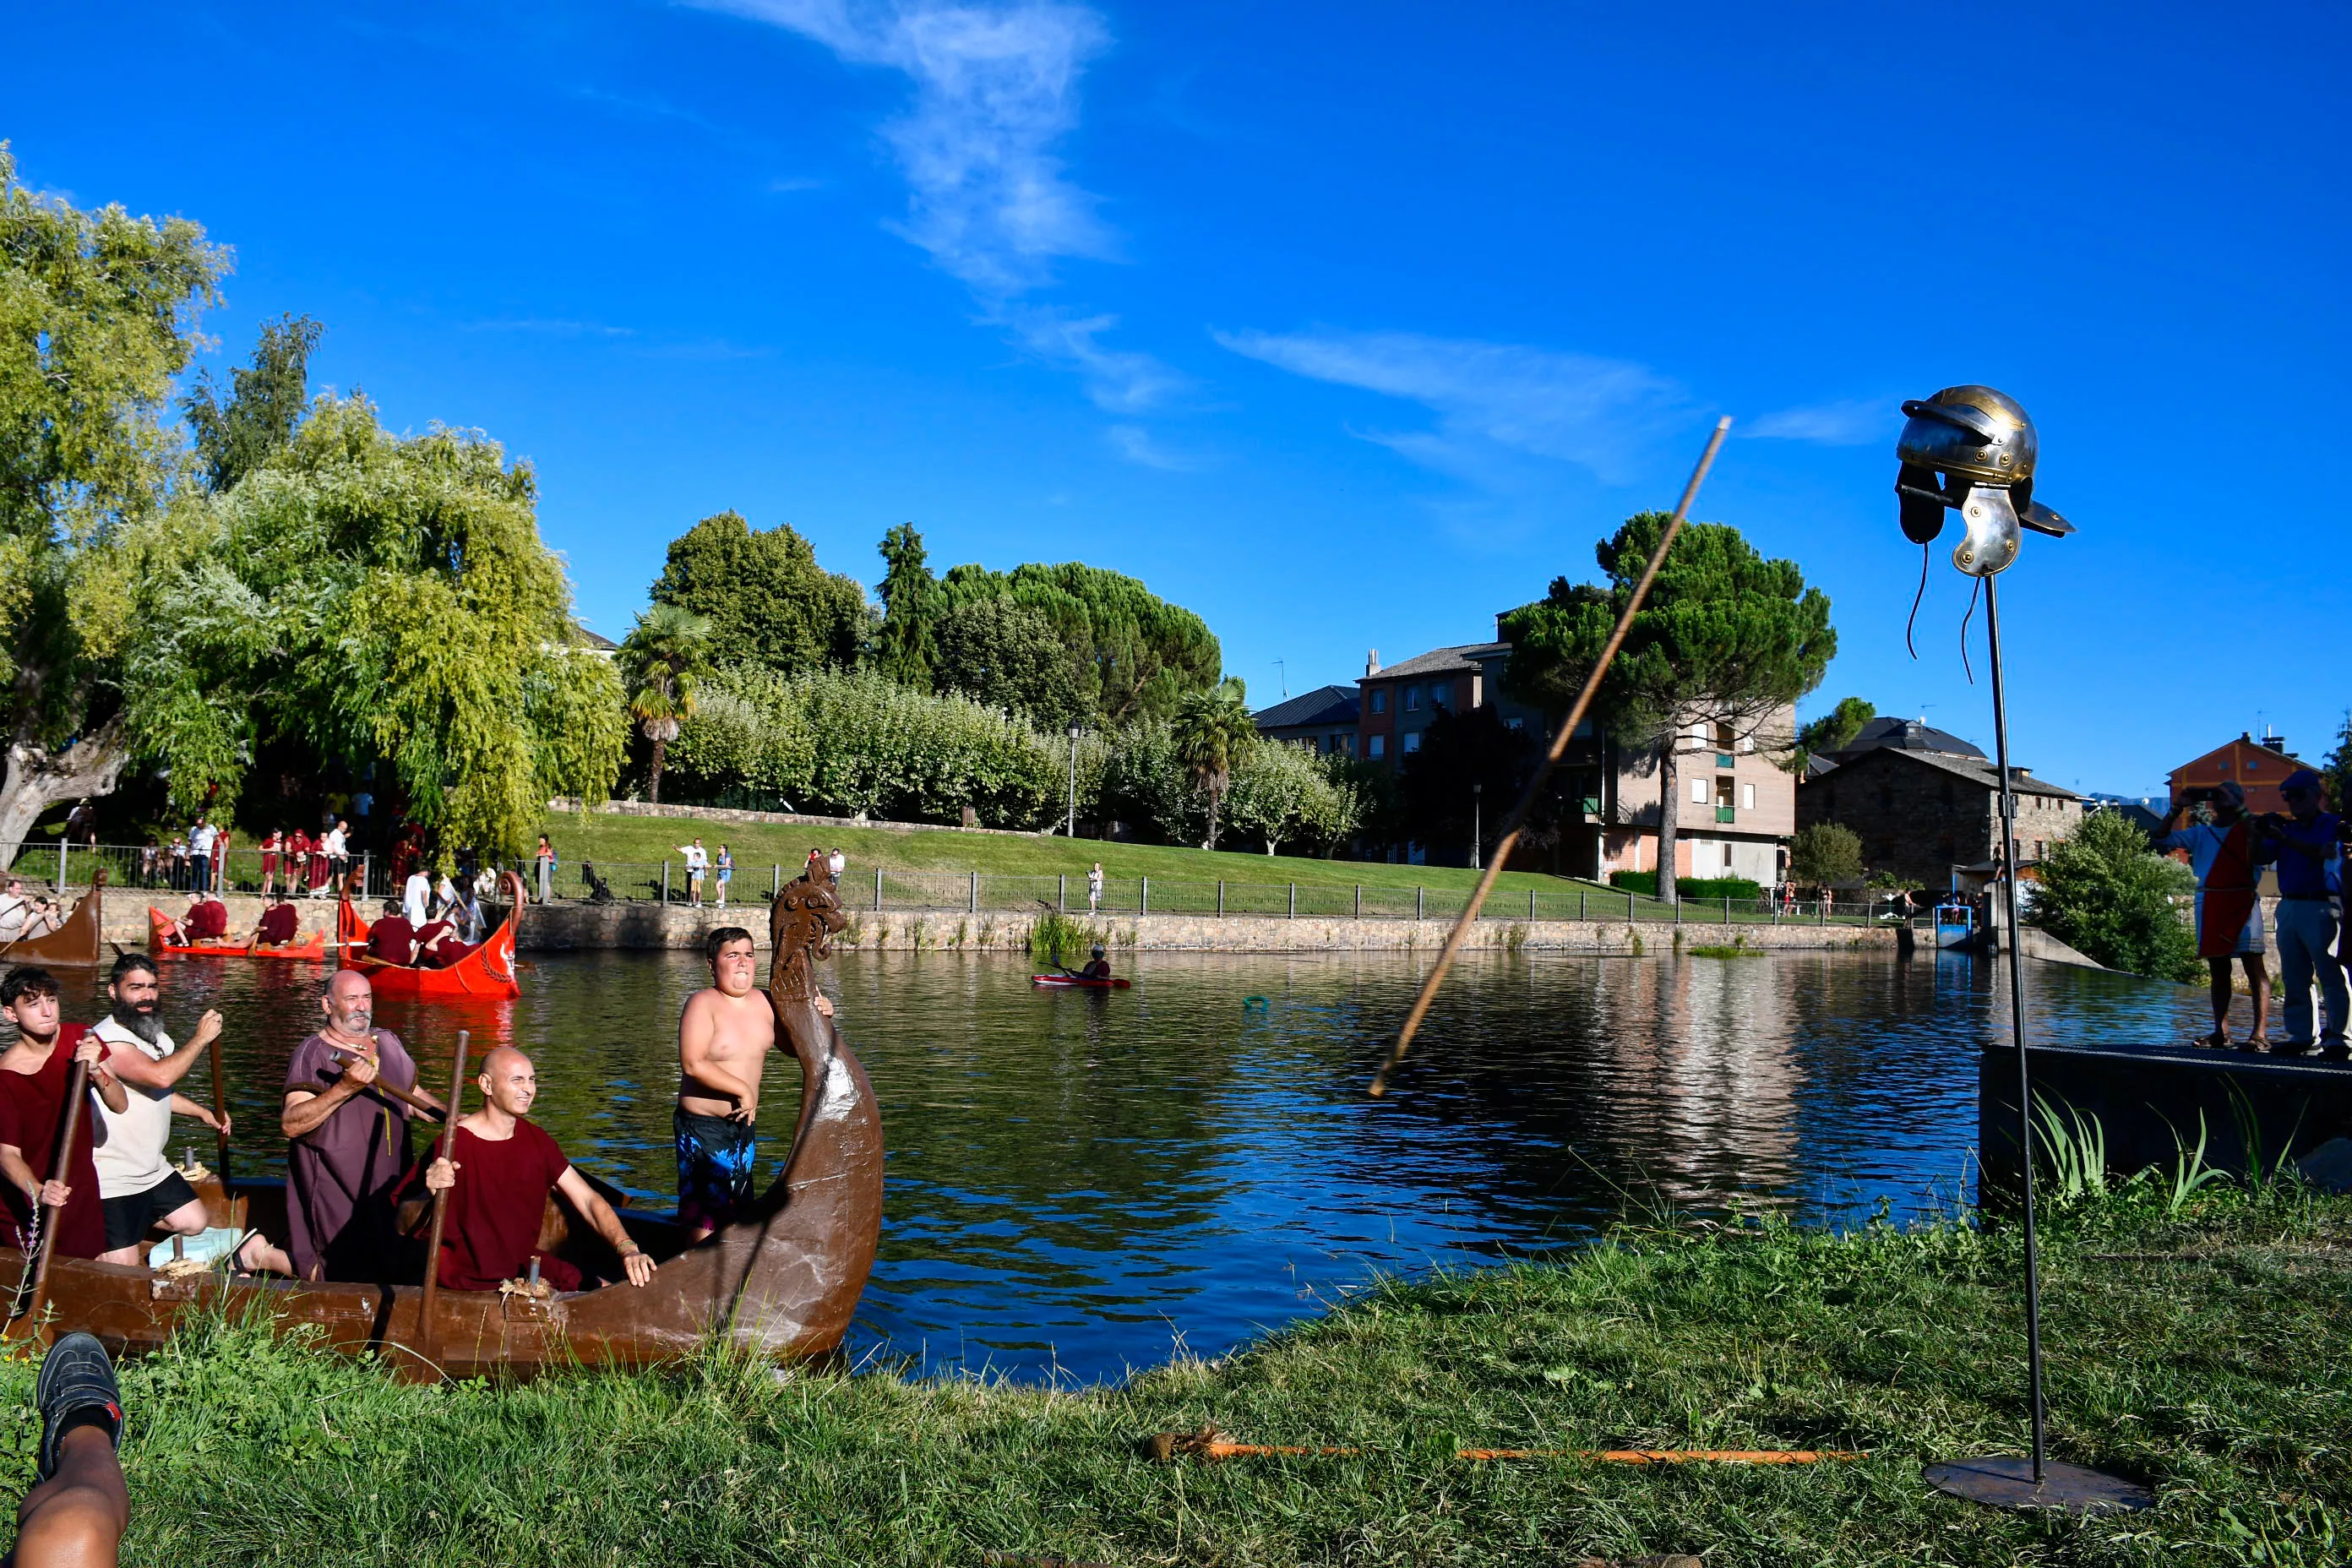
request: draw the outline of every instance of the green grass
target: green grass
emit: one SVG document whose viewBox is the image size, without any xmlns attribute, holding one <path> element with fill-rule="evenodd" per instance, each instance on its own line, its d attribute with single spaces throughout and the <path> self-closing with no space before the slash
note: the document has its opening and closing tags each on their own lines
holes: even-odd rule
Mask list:
<svg viewBox="0 0 2352 1568">
<path fill-rule="evenodd" d="M 961 832 L 952 828 L 918 830 L 752 825 L 691 819 L 553 814 L 542 825 L 568 868 L 584 858 L 602 864 L 653 864 L 679 858 L 679 848 L 698 834 L 713 854 L 722 842 L 731 847 L 739 882 L 764 894 L 772 865 L 794 877 L 812 847 L 841 847 L 856 871 L 879 866 L 898 869 L 1033 876 L 1067 875 L 1082 900 L 1086 871 L 1099 860 L 1108 878 L 1249 882 L 1412 889 L 1416 886 L 1465 893 L 1475 886 L 1479 873 L 1465 868 L 1335 860 L 1103 841 Z M 1497 891 L 1559 890 L 1596 885 L 1532 872 L 1506 872 Z M 674 868 L 673 876 L 683 888 L 683 872 Z"/>
<path fill-rule="evenodd" d="M 1958 1221 L 1912 1230 L 1871 1224 L 1843 1236 L 1772 1225 L 1637 1229 L 1568 1259 L 1377 1288 L 1223 1362 L 1179 1361 L 1115 1387 L 1066 1391 L 750 1367 L 718 1358 L 667 1373 L 554 1376 L 529 1385 L 400 1386 L 374 1368 L 215 1325 L 124 1371 L 134 1521 L 125 1560 L 135 1563 L 976 1564 L 992 1550 L 1121 1564 L 1529 1564 L 1682 1551 L 1719 1568 L 1829 1564 L 2315 1564 L 2352 1558 L 2352 1201 L 2210 1188 L 2177 1211 L 2151 1184 L 2059 1205 L 2044 1233 L 2053 1451 L 2151 1483 L 2161 1500 L 2152 1514 L 2082 1521 L 1990 1511 L 1935 1495 L 1918 1479 L 1923 1464 L 2024 1445 L 2017 1236 Z M 1452 1458 L 1457 1446 L 1855 1448 L 1866 1460 L 1801 1468 L 1620 1468 L 1569 1459 L 1478 1464 Z M 1360 1446 L 1360 1457 L 1150 1465 L 1137 1439 L 1212 1425 L 1247 1441 Z M 0 1367 L 19 1483 L 28 1470 L 30 1364 Z"/>
</svg>

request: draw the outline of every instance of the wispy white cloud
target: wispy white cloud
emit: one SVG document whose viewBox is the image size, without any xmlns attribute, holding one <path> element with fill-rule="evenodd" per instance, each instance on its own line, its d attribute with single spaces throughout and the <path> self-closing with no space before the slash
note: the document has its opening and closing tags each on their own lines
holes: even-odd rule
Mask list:
<svg viewBox="0 0 2352 1568">
<path fill-rule="evenodd" d="M 1134 413 L 1160 405 L 1192 385 L 1189 379 L 1150 354 L 1107 348 L 1097 340 L 1118 324 L 1118 316 L 1108 314 L 1082 316 L 1053 308 L 1010 305 L 992 312 L 988 319 L 1009 329 L 1017 343 L 1045 361 L 1074 370 L 1082 377 L 1091 401 L 1111 413 Z"/>
<path fill-rule="evenodd" d="M 1248 331 L 1212 334 L 1224 348 L 1300 375 L 1420 403 L 1438 415 L 1434 429 L 1367 435 L 1424 466 L 1486 484 L 1531 457 L 1576 463 L 1607 484 L 1625 483 L 1636 475 L 1654 438 L 1685 421 L 1694 405 L 1681 384 L 1638 363 L 1528 347 L 1399 332 L 1316 331 L 1285 334 Z"/>
<path fill-rule="evenodd" d="M 617 338 L 635 336 L 635 329 L 589 321 L 538 318 L 499 318 L 462 323 L 467 330 L 480 331 L 510 331 L 561 337 L 595 337 Z"/>
<path fill-rule="evenodd" d="M 1114 237 L 1097 215 L 1097 198 L 1069 180 L 1052 147 L 1078 122 L 1078 84 L 1086 63 L 1108 42 L 1098 14 L 1082 5 L 1035 0 L 1004 4 L 948 0 L 699 0 L 703 5 L 787 28 L 824 45 L 848 62 L 896 68 L 911 79 L 917 93 L 911 109 L 883 130 L 910 185 L 908 216 L 898 231 L 984 297 L 1004 299 L 1045 282 L 1057 258 L 1109 258 Z"/>
<path fill-rule="evenodd" d="M 1746 437 L 1798 440 L 1834 446 L 1865 445 L 1893 437 L 1899 416 L 1892 399 L 1848 399 L 1791 408 L 1765 415 L 1734 430 Z"/>
<path fill-rule="evenodd" d="M 1138 426 L 1120 424 L 1108 426 L 1105 435 L 1112 447 L 1126 459 L 1142 466 L 1171 472 L 1193 472 L 1207 466 L 1203 460 L 1193 456 L 1171 450 L 1158 443 L 1148 431 Z"/>
</svg>

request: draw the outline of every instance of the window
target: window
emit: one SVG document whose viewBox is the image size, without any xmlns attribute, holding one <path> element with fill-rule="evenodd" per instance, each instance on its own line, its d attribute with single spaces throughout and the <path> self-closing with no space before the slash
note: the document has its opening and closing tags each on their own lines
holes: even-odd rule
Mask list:
<svg viewBox="0 0 2352 1568">
<path fill-rule="evenodd" d="M 1420 731 L 1411 731 L 1402 737 L 1402 751 L 1406 753 L 1414 753 L 1419 750 L 1422 737 Z"/>
<path fill-rule="evenodd" d="M 1380 759 L 1385 755 L 1385 735 L 1375 734 L 1368 737 L 1367 749 L 1368 758 Z"/>
<path fill-rule="evenodd" d="M 1413 711 L 1420 708 L 1421 702 L 1422 689 L 1418 684 L 1403 687 L 1403 710 Z"/>
<path fill-rule="evenodd" d="M 1690 795 L 1691 803 L 1695 805 L 1706 805 L 1709 799 L 1709 792 L 1706 779 L 1703 776 L 1692 778 Z"/>
<path fill-rule="evenodd" d="M 1388 702 L 1388 689 L 1384 686 L 1373 688 L 1370 693 L 1370 711 L 1374 713 L 1383 713 L 1387 711 Z"/>
<path fill-rule="evenodd" d="M 1734 780 L 1727 775 L 1717 778 L 1715 792 L 1715 804 L 1719 808 L 1730 808 L 1734 803 Z"/>
<path fill-rule="evenodd" d="M 1742 784 L 1742 796 L 1741 805 L 1744 809 L 1753 809 L 1756 805 L 1756 789 L 1754 784 Z"/>
<path fill-rule="evenodd" d="M 1715 725 L 1715 747 L 1718 752 L 1733 752 L 1737 743 L 1735 727 L 1727 721 L 1717 721 Z"/>
</svg>

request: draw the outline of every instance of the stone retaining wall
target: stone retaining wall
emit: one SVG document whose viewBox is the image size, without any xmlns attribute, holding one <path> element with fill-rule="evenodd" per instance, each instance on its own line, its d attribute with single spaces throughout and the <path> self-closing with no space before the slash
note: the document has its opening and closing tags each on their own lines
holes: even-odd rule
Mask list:
<svg viewBox="0 0 2352 1568">
<path fill-rule="evenodd" d="M 1281 952 L 1430 950 L 1442 946 L 1453 922 L 1427 920 L 1155 914 L 1074 919 L 1114 950 Z M 1895 949 L 1894 929 L 1792 923 L 1527 921 L 1495 918 L 1479 921 L 1467 945 L 1486 949 L 1628 953 L 1670 952 L 1679 937 L 1684 946 L 1739 942 L 1776 950 Z M 758 901 L 727 908 L 622 902 L 601 905 L 568 901 L 530 909 L 518 944 L 524 952 L 693 949 L 700 947 L 708 931 L 724 925 L 743 925 L 763 949 L 767 944 L 768 906 Z M 1034 917 L 1024 913 L 855 910 L 840 944 L 866 949 L 1025 951 Z M 116 889 L 108 897 L 103 925 L 106 937 L 128 949 L 147 946 L 149 903 L 175 915 L 185 908 L 185 896 Z M 232 933 L 250 933 L 265 905 L 257 896 L 226 897 Z M 303 931 L 331 931 L 335 905 L 323 900 L 297 900 Z"/>
</svg>

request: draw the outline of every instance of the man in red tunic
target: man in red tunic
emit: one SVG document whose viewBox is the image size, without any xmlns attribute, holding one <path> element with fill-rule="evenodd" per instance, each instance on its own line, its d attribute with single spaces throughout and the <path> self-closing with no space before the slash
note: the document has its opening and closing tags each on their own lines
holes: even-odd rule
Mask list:
<svg viewBox="0 0 2352 1568">
<path fill-rule="evenodd" d="M 573 1210 L 614 1248 L 629 1283 L 641 1288 L 649 1282 L 656 1266 L 628 1235 L 612 1207 L 574 1171 L 552 1138 L 525 1118 L 537 1092 L 531 1058 L 516 1047 L 501 1045 L 488 1052 L 477 1082 L 486 1100 L 481 1110 L 458 1118 L 451 1158 L 436 1158 L 426 1173 L 425 1186 L 450 1205 L 438 1266 L 438 1280 L 445 1289 L 494 1291 L 503 1280 L 525 1277 L 535 1258 L 542 1279 L 558 1291 L 578 1289 L 583 1278 L 574 1265 L 535 1250 L 546 1202 L 551 1192 L 561 1192 Z"/>
<path fill-rule="evenodd" d="M 248 947 L 281 947 L 294 943 L 299 938 L 299 912 L 292 902 L 290 892 L 272 892 L 268 906 L 261 915 Z"/>
<path fill-rule="evenodd" d="M 398 900 L 386 900 L 381 918 L 370 928 L 367 954 L 386 963 L 406 966 L 415 964 L 416 958 L 416 931 L 403 912 L 403 908 Z"/>
<path fill-rule="evenodd" d="M 54 1226 L 52 1245 L 56 1256 L 94 1259 L 107 1249 L 101 1194 L 93 1158 L 94 1111 L 86 1107 L 79 1117 L 63 1180 L 53 1177 L 72 1064 L 78 1060 L 89 1066 L 89 1086 L 110 1110 L 120 1114 L 129 1105 L 126 1091 L 102 1065 L 103 1044 L 79 1023 L 60 1023 L 58 984 L 47 971 L 28 965 L 13 970 L 0 984 L 0 1005 L 20 1029 L 19 1041 L 0 1057 L 0 1177 L 7 1212 L 0 1217 L 0 1242 L 22 1248 L 29 1244 L 36 1204 L 47 1210 L 40 1223 Z"/>
<path fill-rule="evenodd" d="M 228 916 L 226 904 L 218 899 L 195 893 L 183 928 L 190 942 L 212 942 L 226 937 L 228 933 Z"/>
</svg>

